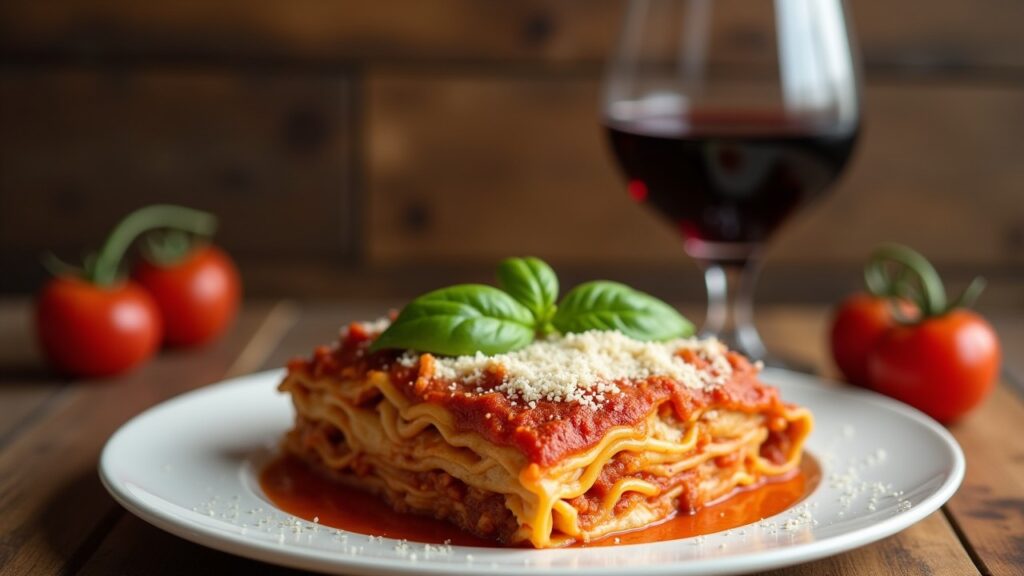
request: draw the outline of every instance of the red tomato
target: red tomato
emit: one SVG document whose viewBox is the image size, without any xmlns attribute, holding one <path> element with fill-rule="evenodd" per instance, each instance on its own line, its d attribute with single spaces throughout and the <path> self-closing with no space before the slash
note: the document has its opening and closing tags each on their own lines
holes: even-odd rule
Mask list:
<svg viewBox="0 0 1024 576">
<path fill-rule="evenodd" d="M 134 277 L 154 298 L 164 319 L 164 341 L 171 346 L 191 346 L 208 342 L 223 333 L 233 320 L 239 305 L 241 285 L 237 269 L 227 253 L 213 246 L 203 246 L 192 251 L 184 260 L 166 266 L 142 260 L 134 269 Z"/>
<path fill-rule="evenodd" d="M 40 292 L 37 303 L 37 331 L 45 356 L 56 369 L 68 375 L 90 377 L 111 375 L 128 370 L 152 356 L 159 346 L 161 337 L 161 317 L 152 297 L 134 282 L 122 282 L 111 287 L 102 287 L 75 277 L 58 277 L 50 280 Z"/>
<path fill-rule="evenodd" d="M 952 422 L 976 405 L 990 393 L 999 370 L 1001 355 L 1000 343 L 992 327 L 979 315 L 969 310 L 960 308 L 925 320 L 919 324 L 894 327 L 878 341 L 868 360 L 869 377 L 876 390 L 912 405 L 943 423 Z"/>
<path fill-rule="evenodd" d="M 893 314 L 892 300 L 863 293 L 859 293 L 846 298 L 837 310 L 833 319 L 830 339 L 833 357 L 838 367 L 849 382 L 870 388 L 868 373 L 868 356 L 878 340 L 891 328 L 896 324 Z M 900 302 L 901 310 L 909 316 L 914 313 L 915 307 L 908 302 Z"/>
</svg>

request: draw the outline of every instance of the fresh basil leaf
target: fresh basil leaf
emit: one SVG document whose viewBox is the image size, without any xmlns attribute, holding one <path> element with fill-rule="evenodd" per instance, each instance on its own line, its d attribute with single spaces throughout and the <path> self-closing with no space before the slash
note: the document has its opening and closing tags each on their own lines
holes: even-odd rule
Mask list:
<svg viewBox="0 0 1024 576">
<path fill-rule="evenodd" d="M 504 292 L 491 286 L 468 284 L 435 290 L 414 300 L 403 309 L 395 321 L 375 341 L 370 349 L 403 348 L 445 355 L 464 355 L 482 352 L 489 355 L 511 351 L 529 344 L 534 338 L 534 319 L 529 309 Z"/>
<path fill-rule="evenodd" d="M 578 286 L 568 293 L 559 306 L 552 320 L 554 327 L 564 333 L 576 333 L 591 330 L 617 330 L 635 339 L 657 341 L 689 336 L 694 333 L 694 326 L 673 308 L 659 299 L 619 283 L 607 281 L 593 281 Z"/>
<path fill-rule="evenodd" d="M 538 326 L 546 324 L 554 313 L 559 287 L 557 276 L 551 267 L 543 261 L 535 257 L 508 258 L 499 264 L 497 275 L 501 288 L 530 310 Z"/>
</svg>

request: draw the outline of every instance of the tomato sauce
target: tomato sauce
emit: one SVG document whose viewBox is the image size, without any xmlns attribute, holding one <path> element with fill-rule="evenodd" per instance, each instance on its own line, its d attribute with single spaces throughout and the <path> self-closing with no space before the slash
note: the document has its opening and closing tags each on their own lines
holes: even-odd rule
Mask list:
<svg viewBox="0 0 1024 576">
<path fill-rule="evenodd" d="M 267 498 L 280 509 L 297 517 L 312 521 L 315 517 L 321 525 L 368 535 L 380 536 L 420 543 L 442 544 L 447 540 L 454 545 L 492 547 L 499 544 L 466 533 L 446 522 L 425 516 L 396 513 L 382 500 L 353 488 L 341 485 L 319 474 L 294 457 L 282 456 L 269 463 L 261 473 L 260 484 Z M 612 535 L 580 546 L 604 546 L 659 542 L 710 534 L 753 523 L 781 512 L 795 505 L 813 492 L 821 480 L 821 470 L 816 460 L 805 452 L 800 468 L 786 478 L 769 480 L 758 486 L 740 489 L 692 514 L 677 516 L 654 526 Z"/>
<path fill-rule="evenodd" d="M 539 401 L 531 409 L 523 404 L 513 405 L 504 394 L 489 391 L 501 383 L 500 375 L 488 374 L 483 381 L 469 383 L 421 377 L 422 366 L 408 367 L 396 361 L 400 353 L 392 350 L 369 352 L 372 337 L 357 323 L 351 325 L 336 347 L 319 347 L 310 359 L 297 359 L 288 364 L 289 371 L 305 373 L 314 378 L 328 376 L 346 380 L 361 380 L 371 371 L 386 371 L 394 385 L 414 403 L 432 403 L 443 407 L 452 414 L 456 430 L 476 432 L 492 443 L 517 449 L 531 462 L 544 467 L 551 466 L 567 456 L 594 447 L 613 427 L 638 425 L 662 404 L 669 404 L 680 421 L 687 422 L 694 412 L 710 406 L 720 409 L 763 414 L 768 419 L 783 414 L 785 407 L 776 389 L 759 381 L 757 369 L 744 356 L 731 352 L 726 353 L 733 372 L 724 384 L 706 389 L 694 389 L 668 377 L 654 376 L 646 379 L 615 382 L 622 393 L 610 396 L 599 411 L 574 402 Z M 708 363 L 690 350 L 682 350 L 679 356 L 699 369 L 709 369 Z"/>
</svg>

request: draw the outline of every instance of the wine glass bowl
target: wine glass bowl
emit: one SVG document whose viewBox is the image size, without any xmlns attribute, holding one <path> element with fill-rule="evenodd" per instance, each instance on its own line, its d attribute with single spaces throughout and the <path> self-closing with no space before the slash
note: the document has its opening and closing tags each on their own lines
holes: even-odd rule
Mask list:
<svg viewBox="0 0 1024 576">
<path fill-rule="evenodd" d="M 632 0 L 628 5 L 618 46 L 609 64 L 603 92 L 603 120 L 613 152 L 626 177 L 628 194 L 633 200 L 650 207 L 676 227 L 684 240 L 684 249 L 704 271 L 709 304 L 702 334 L 715 336 L 755 359 L 769 359 L 752 321 L 752 294 L 763 246 L 790 216 L 826 191 L 842 171 L 856 143 L 860 116 L 858 77 L 843 4 L 840 0 Z M 762 42 L 738 47 L 736 38 L 761 38 Z"/>
</svg>

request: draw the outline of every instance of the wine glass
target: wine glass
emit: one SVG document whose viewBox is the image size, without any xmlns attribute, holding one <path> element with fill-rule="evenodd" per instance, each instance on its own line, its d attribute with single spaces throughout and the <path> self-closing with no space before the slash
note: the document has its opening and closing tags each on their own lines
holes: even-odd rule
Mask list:
<svg viewBox="0 0 1024 576">
<path fill-rule="evenodd" d="M 634 201 L 650 206 L 676 226 L 684 241 L 684 249 L 704 271 L 709 307 L 701 335 L 714 336 L 752 358 L 772 362 L 752 321 L 752 299 L 763 246 L 785 219 L 823 193 L 842 171 L 858 137 L 860 113 L 858 72 L 848 30 L 848 18 L 841 0 L 632 0 L 628 3 L 618 46 L 608 66 L 603 93 L 603 121 L 615 155 L 628 181 L 627 192 Z"/>
</svg>

